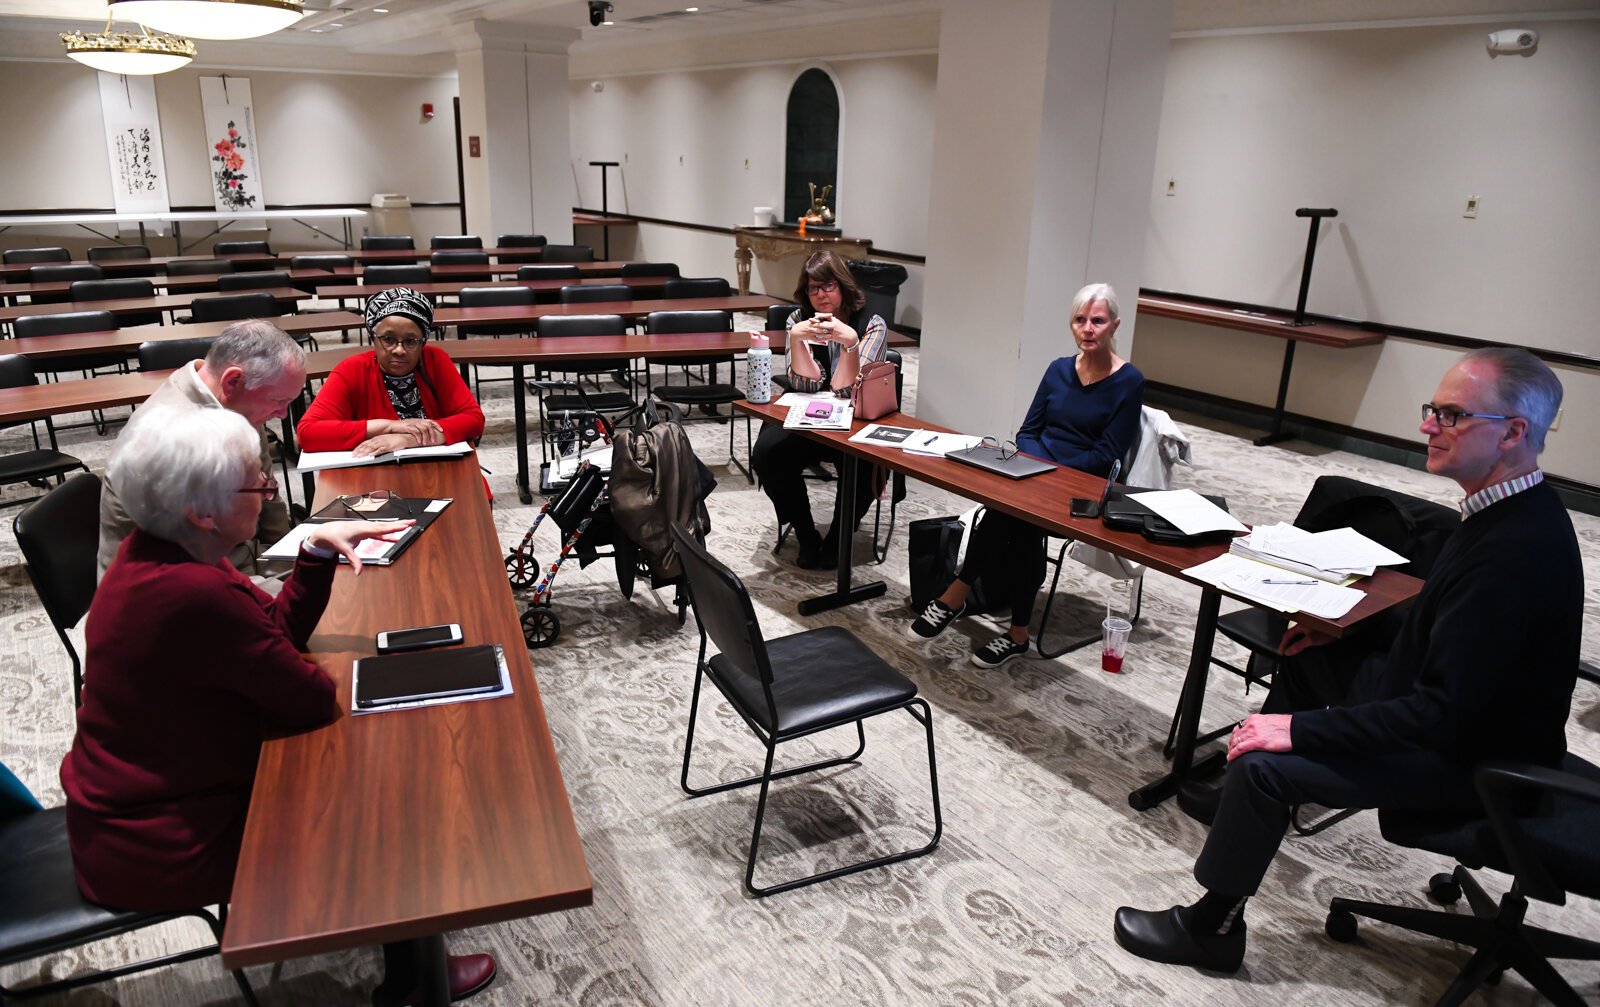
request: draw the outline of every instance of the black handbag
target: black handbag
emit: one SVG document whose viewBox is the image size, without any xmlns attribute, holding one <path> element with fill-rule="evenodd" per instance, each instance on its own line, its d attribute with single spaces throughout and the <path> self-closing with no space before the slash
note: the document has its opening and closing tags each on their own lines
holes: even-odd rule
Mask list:
<svg viewBox="0 0 1600 1007">
<path fill-rule="evenodd" d="M 914 520 L 909 524 L 908 553 L 912 610 L 918 614 L 956 578 L 958 557 L 964 532 L 963 522 L 956 516 Z M 968 599 L 967 612 L 990 612 L 991 608 L 980 578 L 974 583 Z"/>
</svg>

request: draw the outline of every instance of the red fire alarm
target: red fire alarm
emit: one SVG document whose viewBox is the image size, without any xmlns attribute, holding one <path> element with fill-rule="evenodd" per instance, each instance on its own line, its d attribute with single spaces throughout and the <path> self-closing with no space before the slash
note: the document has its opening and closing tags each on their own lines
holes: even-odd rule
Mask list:
<svg viewBox="0 0 1600 1007">
<path fill-rule="evenodd" d="M 435 114 L 433 103 L 423 103 L 421 107 L 421 114 L 424 119 L 429 119 L 433 118 Z"/>
<path fill-rule="evenodd" d="M 477 158 L 481 156 L 480 143 L 480 138 L 477 136 L 469 136 L 468 141 L 469 157 Z"/>
</svg>

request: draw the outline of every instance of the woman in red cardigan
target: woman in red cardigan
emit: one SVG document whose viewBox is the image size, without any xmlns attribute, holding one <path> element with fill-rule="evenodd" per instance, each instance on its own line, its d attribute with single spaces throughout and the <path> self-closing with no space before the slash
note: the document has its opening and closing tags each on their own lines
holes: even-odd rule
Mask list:
<svg viewBox="0 0 1600 1007">
<path fill-rule="evenodd" d="M 346 359 L 333 369 L 298 425 L 297 434 L 305 451 L 351 450 L 359 458 L 404 448 L 476 440 L 484 431 L 483 412 L 445 352 L 426 343 L 433 329 L 432 306 L 426 297 L 408 288 L 391 288 L 368 298 L 364 320 L 375 349 Z"/>
</svg>

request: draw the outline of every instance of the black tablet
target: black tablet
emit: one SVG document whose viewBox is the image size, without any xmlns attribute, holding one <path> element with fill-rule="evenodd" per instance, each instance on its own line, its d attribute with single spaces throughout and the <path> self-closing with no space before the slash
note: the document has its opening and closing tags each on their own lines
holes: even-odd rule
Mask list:
<svg viewBox="0 0 1600 1007">
<path fill-rule="evenodd" d="M 354 681 L 355 707 L 364 710 L 405 703 L 499 691 L 502 686 L 505 663 L 500 645 L 480 645 L 469 647 L 431 650 L 360 658 L 355 662 Z"/>
</svg>

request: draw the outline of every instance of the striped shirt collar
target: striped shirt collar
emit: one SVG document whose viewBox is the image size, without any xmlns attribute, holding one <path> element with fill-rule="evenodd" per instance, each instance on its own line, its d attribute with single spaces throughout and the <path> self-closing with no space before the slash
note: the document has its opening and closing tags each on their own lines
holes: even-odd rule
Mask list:
<svg viewBox="0 0 1600 1007">
<path fill-rule="evenodd" d="M 1544 480 L 1544 474 L 1541 469 L 1536 468 L 1530 473 L 1488 486 L 1466 497 L 1459 506 L 1464 519 L 1469 518 L 1485 509 L 1492 504 L 1534 487 Z"/>
</svg>

